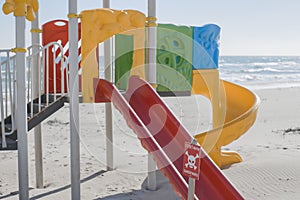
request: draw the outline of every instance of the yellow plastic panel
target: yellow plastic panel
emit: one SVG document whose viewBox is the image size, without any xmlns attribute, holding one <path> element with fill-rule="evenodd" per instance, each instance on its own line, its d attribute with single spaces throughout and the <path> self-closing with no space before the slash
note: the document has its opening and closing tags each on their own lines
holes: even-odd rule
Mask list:
<svg viewBox="0 0 300 200">
<path fill-rule="evenodd" d="M 87 70 L 91 70 L 91 68 L 93 72 L 97 71 L 93 68 L 98 68 L 98 66 L 92 66 L 86 63 L 94 63 L 89 61 L 87 62 L 88 58 L 93 59 L 96 57 L 94 56 L 90 56 L 91 53 L 97 53 L 94 51 L 98 44 L 104 41 L 114 35 L 120 33 L 131 34 L 136 37 L 135 42 L 135 47 L 134 58 L 140 58 L 138 59 L 134 59 L 133 68 L 131 74 L 135 75 L 144 76 L 144 67 L 139 67 L 144 65 L 144 40 L 145 36 L 144 30 L 146 18 L 144 14 L 138 11 L 132 10 L 124 10 L 124 11 L 108 9 L 96 9 L 94 10 L 87 10 L 81 12 L 81 31 L 82 39 L 81 43 L 82 61 L 81 63 L 82 67 L 82 81 L 83 85 L 82 89 L 84 102 L 94 102 L 94 96 L 93 79 L 98 77 L 98 73 L 93 73 L 85 72 Z"/>
<path fill-rule="evenodd" d="M 26 16 L 26 19 L 30 21 L 32 21 L 36 18 L 35 14 L 38 10 L 39 6 L 38 0 L 6 0 L 2 8 L 3 11 L 6 15 L 11 13 L 14 12 L 14 16 Z"/>
<path fill-rule="evenodd" d="M 98 67 L 97 54 L 97 50 L 96 48 L 91 51 L 93 52 L 89 54 L 87 59 L 85 60 L 87 61 L 80 65 L 82 65 L 82 77 L 81 75 L 82 80 L 82 90 L 83 102 L 94 102 L 94 92 L 93 79 L 94 77 L 98 77 Z M 92 88 L 90 89 L 83 89 L 84 88 Z M 83 78 L 84 76 L 85 78 L 85 79 Z"/>
<path fill-rule="evenodd" d="M 82 40 L 82 62 L 86 62 L 84 61 L 92 49 L 96 48 L 97 45 L 107 39 L 116 34 L 128 31 L 133 29 L 142 28 L 145 26 L 145 21 L 146 19 L 144 14 L 138 11 L 128 10 L 123 11 L 108 9 L 96 9 L 94 10 L 86 10 L 81 12 Z"/>
</svg>

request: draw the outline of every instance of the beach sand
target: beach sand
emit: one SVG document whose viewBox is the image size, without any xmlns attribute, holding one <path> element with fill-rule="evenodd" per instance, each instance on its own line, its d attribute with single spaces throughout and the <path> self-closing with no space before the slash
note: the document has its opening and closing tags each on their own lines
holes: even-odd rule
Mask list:
<svg viewBox="0 0 300 200">
<path fill-rule="evenodd" d="M 286 88 L 284 89 L 273 89 L 257 90 L 256 92 L 261 99 L 261 103 L 257 120 L 254 125 L 247 133 L 224 149 L 238 151 L 245 161 L 222 170 L 225 174 L 246 199 L 300 199 L 300 131 L 292 131 L 300 126 L 300 88 Z M 114 149 L 115 171 L 106 171 L 105 162 L 106 151 L 104 109 L 104 104 L 80 104 L 81 154 L 81 199 L 179 199 L 166 179 L 157 171 L 157 181 L 158 187 L 157 191 L 150 191 L 146 189 L 147 181 L 147 154 L 134 134 L 127 126 L 125 121 L 117 111 L 113 109 L 114 119 Z M 31 199 L 49 199 L 54 200 L 71 199 L 70 180 L 69 104 L 63 108 L 42 123 L 43 137 L 44 179 L 45 187 L 37 190 L 35 186 L 34 148 L 33 131 L 29 135 L 29 182 Z M 185 97 L 181 98 L 168 98 L 164 100 L 193 135 L 210 128 L 210 108 L 207 100 L 197 97 Z M 17 151 L 9 151 L 0 153 L 0 199 L 10 200 L 18 198 Z"/>
</svg>

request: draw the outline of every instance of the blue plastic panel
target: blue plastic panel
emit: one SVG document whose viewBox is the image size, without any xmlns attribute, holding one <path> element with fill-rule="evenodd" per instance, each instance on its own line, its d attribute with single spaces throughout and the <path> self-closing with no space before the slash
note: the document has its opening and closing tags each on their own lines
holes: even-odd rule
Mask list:
<svg viewBox="0 0 300 200">
<path fill-rule="evenodd" d="M 194 40 L 193 47 L 193 69 L 218 69 L 219 49 L 220 27 L 217 25 L 213 24 L 209 24 L 201 27 L 194 27 L 193 36 Z"/>
</svg>

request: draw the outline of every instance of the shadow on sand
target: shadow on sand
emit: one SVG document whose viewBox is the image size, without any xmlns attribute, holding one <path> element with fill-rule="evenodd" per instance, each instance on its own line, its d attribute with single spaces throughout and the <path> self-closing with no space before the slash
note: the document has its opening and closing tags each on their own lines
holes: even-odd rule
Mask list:
<svg viewBox="0 0 300 200">
<path fill-rule="evenodd" d="M 182 199 L 178 196 L 177 196 L 169 182 L 167 178 L 166 179 L 160 171 L 156 171 L 157 181 L 157 190 L 153 191 L 147 190 L 147 186 L 148 178 L 145 179 L 140 190 L 134 190 L 130 192 L 111 195 L 112 196 L 108 196 L 101 198 L 97 198 L 93 200 L 145 200 L 153 200 L 157 199 L 170 200 L 178 200 Z"/>
<path fill-rule="evenodd" d="M 61 192 L 61 191 L 69 189 L 71 186 L 72 185 L 68 185 L 55 189 L 54 190 L 43 193 L 30 198 L 30 200 L 36 200 L 44 197 L 47 196 L 53 195 L 53 194 Z M 80 182 L 83 183 L 88 181 L 107 172 L 106 170 L 102 170 L 100 171 L 95 173 L 81 180 Z M 0 200 L 19 195 L 19 191 L 14 191 L 16 192 L 10 192 L 12 193 L 2 196 L 0 196 Z M 32 189 L 34 188 L 30 188 L 30 190 Z"/>
<path fill-rule="evenodd" d="M 130 192 L 124 193 L 114 194 L 114 195 L 93 199 L 96 200 L 135 200 L 139 199 L 148 200 L 158 199 L 169 200 L 177 200 L 182 199 L 178 196 L 177 196 L 169 182 L 167 178 L 166 179 L 160 171 L 156 171 L 157 183 L 157 190 L 153 191 L 147 190 L 147 186 L 148 178 L 146 178 L 142 184 L 141 189 L 139 190 L 134 190 Z M 65 186 L 64 186 L 35 196 L 30 198 L 30 200 L 37 200 L 63 191 L 68 189 L 72 186 L 70 184 Z M 102 170 L 100 171 L 95 173 L 81 180 L 81 184 L 82 183 L 86 182 L 103 174 L 108 171 Z M 0 196 L 0 200 L 19 195 L 19 191 L 15 191 L 3 196 Z M 34 188 L 29 188 L 32 189 Z"/>
</svg>

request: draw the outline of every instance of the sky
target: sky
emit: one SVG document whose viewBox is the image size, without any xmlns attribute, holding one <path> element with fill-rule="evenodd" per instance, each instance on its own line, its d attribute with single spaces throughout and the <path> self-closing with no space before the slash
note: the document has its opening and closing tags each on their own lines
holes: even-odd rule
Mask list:
<svg viewBox="0 0 300 200">
<path fill-rule="evenodd" d="M 265 56 L 270 55 L 283 55 L 300 56 L 300 0 L 211 0 L 207 1 L 199 0 L 186 0 L 182 1 L 176 0 L 157 0 L 157 17 L 159 23 L 170 23 L 186 25 L 201 26 L 210 23 L 218 24 L 221 28 L 220 51 L 220 55 L 261 55 Z M 48 21 L 56 19 L 67 19 L 68 7 L 68 0 L 42 0 L 40 4 L 39 14 L 40 18 L 40 26 Z M 15 44 L 15 20 L 12 14 L 6 16 L 1 11 L 0 18 L 0 49 L 14 48 Z M 118 9 L 135 9 L 143 12 L 147 15 L 147 0 L 111 0 L 111 8 Z M 102 8 L 102 0 L 78 0 L 78 12 L 88 9 Z M 29 47 L 30 43 L 30 22 L 26 22 L 27 29 L 26 42 Z M 2 6 L 5 0 L 0 0 Z"/>
</svg>

